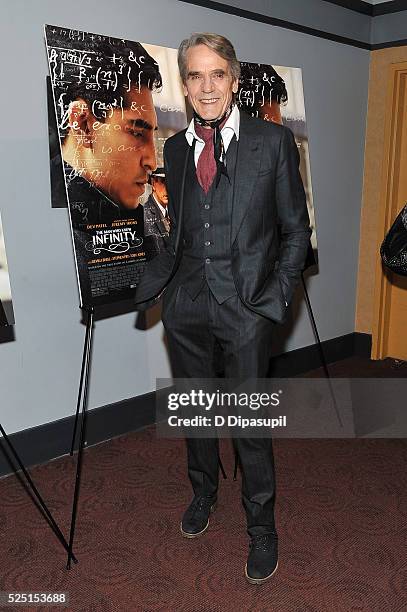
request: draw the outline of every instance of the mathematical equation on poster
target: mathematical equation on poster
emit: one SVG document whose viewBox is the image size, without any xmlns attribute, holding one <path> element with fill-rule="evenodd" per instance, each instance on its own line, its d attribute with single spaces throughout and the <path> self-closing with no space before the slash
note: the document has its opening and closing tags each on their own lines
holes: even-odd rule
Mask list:
<svg viewBox="0 0 407 612">
<path fill-rule="evenodd" d="M 125 96 L 135 86 L 139 86 L 142 78 L 145 55 L 136 53 L 128 47 L 126 40 L 109 37 L 76 30 L 46 26 L 46 36 L 48 51 L 51 81 L 56 95 L 55 102 L 57 113 L 58 129 L 64 131 L 69 127 L 69 105 L 66 101 L 66 91 L 76 85 L 78 89 L 78 94 L 85 91 L 94 92 L 90 108 L 94 118 L 102 120 L 112 116 L 115 109 L 124 110 Z M 136 109 L 133 103 L 132 110 L 142 113 L 144 108 Z M 92 49 L 97 42 L 98 51 Z M 104 100 L 108 92 L 109 101 Z M 101 92 L 99 98 L 96 92 Z"/>
</svg>

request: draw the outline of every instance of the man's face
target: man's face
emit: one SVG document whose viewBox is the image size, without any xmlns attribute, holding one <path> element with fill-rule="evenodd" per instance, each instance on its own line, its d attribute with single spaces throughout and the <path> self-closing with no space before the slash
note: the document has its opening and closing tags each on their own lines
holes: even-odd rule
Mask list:
<svg viewBox="0 0 407 612">
<path fill-rule="evenodd" d="M 126 106 L 123 111 L 119 108 L 114 110 L 103 122 L 93 121 L 91 134 L 93 157 L 96 163 L 93 169 L 91 179 L 95 186 L 104 192 L 111 199 L 125 208 L 131 209 L 138 206 L 140 196 L 143 195 L 149 174 L 157 168 L 154 141 L 154 131 L 157 127 L 157 120 L 150 89 L 142 88 L 139 92 L 135 87 L 126 96 Z"/>
<path fill-rule="evenodd" d="M 152 183 L 152 191 L 158 203 L 165 207 L 168 205 L 168 195 L 165 180 L 166 179 L 158 177 L 151 179 Z"/>
<path fill-rule="evenodd" d="M 237 93 L 238 81 L 232 77 L 228 61 L 224 59 L 211 49 L 202 44 L 189 48 L 186 54 L 187 66 L 187 74 L 186 81 L 183 85 L 184 95 L 188 97 L 189 102 L 200 117 L 207 120 L 212 120 L 220 118 L 231 103 L 233 93 Z"/>
</svg>

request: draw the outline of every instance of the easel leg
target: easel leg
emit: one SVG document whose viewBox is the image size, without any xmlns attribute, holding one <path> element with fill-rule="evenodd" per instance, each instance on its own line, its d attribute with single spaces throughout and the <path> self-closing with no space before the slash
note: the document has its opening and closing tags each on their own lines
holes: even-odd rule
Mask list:
<svg viewBox="0 0 407 612">
<path fill-rule="evenodd" d="M 233 480 L 236 481 L 237 479 L 237 474 L 239 463 L 239 456 L 235 448 L 234 449 L 234 459 L 235 457 L 234 467 Z"/>
<path fill-rule="evenodd" d="M 227 479 L 227 476 L 222 462 L 220 456 L 218 458 L 219 467 L 221 471 L 222 475 L 224 479 Z"/>
<path fill-rule="evenodd" d="M 52 527 L 54 532 L 63 546 L 68 552 L 69 547 L 67 542 L 42 497 L 18 454 L 1 424 L 0 425 L 0 432 L 3 437 L 4 442 L 6 443 L 12 456 L 21 470 L 29 486 L 40 505 L 43 511 L 47 517 Z M 77 559 L 72 555 L 72 559 L 76 564 Z"/>
<path fill-rule="evenodd" d="M 88 398 L 89 384 L 90 367 L 92 344 L 92 337 L 94 313 L 93 306 L 88 312 L 87 328 L 85 338 L 84 362 L 83 375 L 81 375 L 81 388 L 84 379 L 83 399 L 82 404 L 81 421 L 80 436 L 74 494 L 72 509 L 70 534 L 69 543 L 67 565 L 67 569 L 71 569 L 71 561 L 73 558 L 73 545 L 74 539 L 80 488 L 80 481 L 82 468 L 83 452 L 85 440 L 86 424 L 86 414 Z M 80 387 L 80 396 L 82 394 Z"/>
<path fill-rule="evenodd" d="M 337 404 L 336 399 L 332 386 L 331 379 L 325 356 L 323 350 L 315 319 L 314 316 L 305 281 L 303 273 L 301 273 L 301 277 L 304 294 L 305 299 L 314 335 L 316 339 L 321 361 L 322 366 L 324 370 L 328 383 L 335 410 L 340 426 L 343 427 L 343 423 L 342 422 Z"/>
<path fill-rule="evenodd" d="M 75 418 L 72 440 L 70 454 L 70 456 L 73 456 L 75 441 L 76 437 L 79 414 L 82 395 L 83 387 L 83 383 L 86 364 L 89 339 L 90 329 L 87 323 L 84 345 L 82 362 L 80 380 Z M 89 316 L 88 319 L 89 322 Z"/>
</svg>

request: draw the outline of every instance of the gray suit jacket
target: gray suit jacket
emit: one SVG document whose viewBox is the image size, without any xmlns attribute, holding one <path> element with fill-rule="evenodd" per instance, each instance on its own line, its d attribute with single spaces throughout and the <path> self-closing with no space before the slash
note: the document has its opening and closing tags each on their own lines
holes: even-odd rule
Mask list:
<svg viewBox="0 0 407 612">
<path fill-rule="evenodd" d="M 162 213 L 152 194 L 151 194 L 143 206 L 144 218 L 144 236 L 151 236 L 154 246 L 155 251 L 158 253 L 166 249 L 166 244 L 164 237 L 168 236 L 167 228 L 165 224 L 166 222 Z"/>
<path fill-rule="evenodd" d="M 304 189 L 299 171 L 299 154 L 292 132 L 284 126 L 252 118 L 240 112 L 240 129 L 234 185 L 230 242 L 233 276 L 237 292 L 244 304 L 252 310 L 277 322 L 283 322 L 305 263 L 311 233 Z M 190 150 L 184 130 L 166 141 L 164 150 L 171 230 L 166 251 L 149 262 L 136 293 L 136 301 L 148 306 L 159 298 L 165 288 L 163 309 L 169 305 L 177 290 L 175 273 L 182 255 L 183 240 L 182 234 L 183 201 L 187 161 Z"/>
</svg>

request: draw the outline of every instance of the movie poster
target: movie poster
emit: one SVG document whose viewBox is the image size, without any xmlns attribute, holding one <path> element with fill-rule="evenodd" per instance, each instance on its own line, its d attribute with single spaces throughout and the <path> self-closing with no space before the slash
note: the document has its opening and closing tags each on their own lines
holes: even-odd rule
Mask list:
<svg viewBox="0 0 407 612">
<path fill-rule="evenodd" d="M 307 264 L 311 265 L 318 262 L 317 242 L 314 207 L 313 203 L 308 138 L 305 111 L 302 75 L 301 69 L 281 66 L 241 62 L 241 74 L 237 99 L 237 103 L 240 109 L 255 117 L 285 125 L 292 130 L 300 153 L 300 170 L 306 195 L 311 228 L 312 228 L 311 243 L 313 252 L 309 255 Z"/>
<path fill-rule="evenodd" d="M 160 250 L 169 231 L 169 222 L 166 215 L 165 179 L 162 166 L 162 147 L 165 139 L 186 126 L 185 104 L 176 63 L 176 51 L 96 34 L 47 25 L 45 31 L 50 74 L 60 149 L 59 173 L 62 165 L 68 202 L 80 294 L 81 306 L 95 306 L 132 297 L 146 261 Z M 151 203 L 151 192 L 161 192 L 161 207 Z M 58 174 L 58 159 L 53 172 Z M 58 182 L 51 180 L 54 189 Z"/>
<path fill-rule="evenodd" d="M 14 317 L 10 284 L 8 269 L 2 223 L 0 214 L 0 327 L 5 326 L 14 325 L 15 322 Z"/>
</svg>

